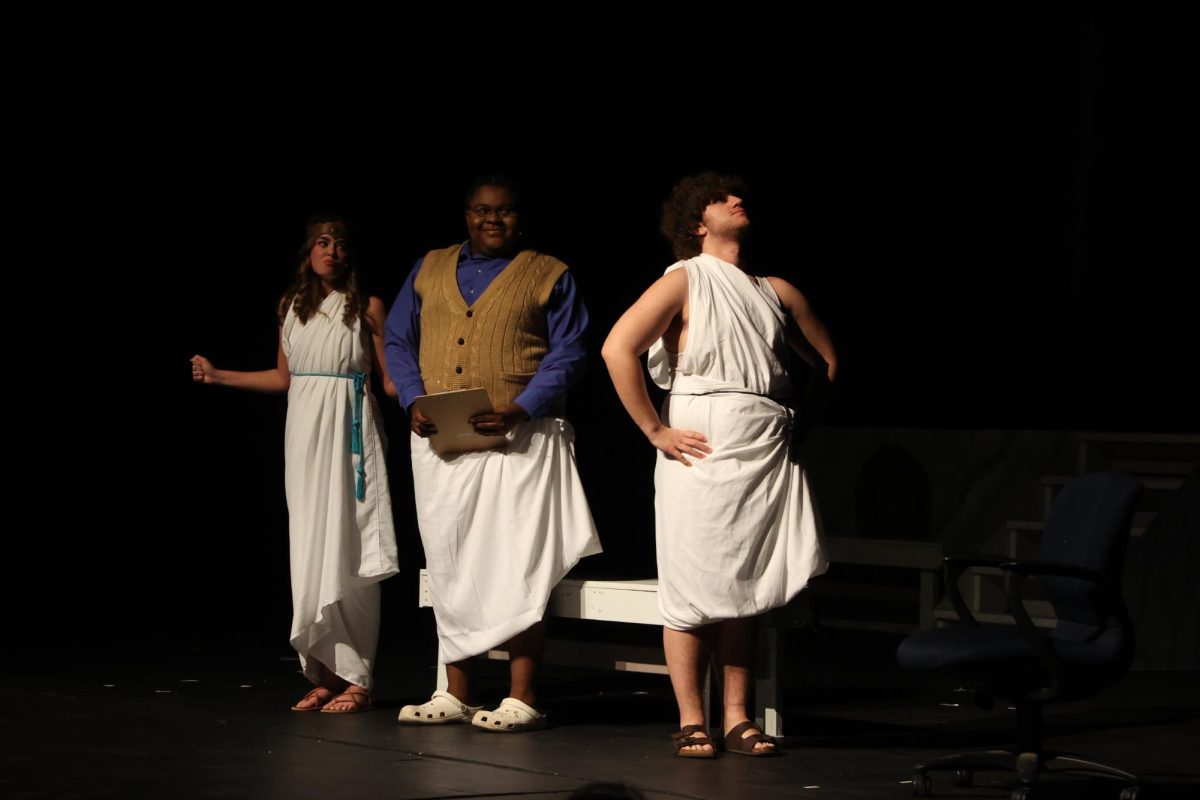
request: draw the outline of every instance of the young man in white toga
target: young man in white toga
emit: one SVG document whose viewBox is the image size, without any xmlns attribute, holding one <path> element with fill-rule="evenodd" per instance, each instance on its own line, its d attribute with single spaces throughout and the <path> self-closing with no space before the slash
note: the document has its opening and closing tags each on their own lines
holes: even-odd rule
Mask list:
<svg viewBox="0 0 1200 800">
<path fill-rule="evenodd" d="M 679 757 L 712 758 L 718 749 L 709 736 L 701 700 L 703 677 L 710 655 L 715 656 L 724 684 L 723 744 L 727 752 L 753 756 L 776 755 L 776 744 L 752 722 L 748 705 L 758 615 L 785 604 L 827 566 L 821 552 L 817 518 L 802 468 L 793 458 L 793 388 L 786 369 L 791 348 L 808 361 L 821 381 L 833 379 L 837 366 L 836 352 L 825 328 L 797 288 L 779 277 L 756 277 L 743 261 L 743 242 L 750 225 L 741 181 L 736 177 L 705 173 L 682 180 L 664 205 L 662 228 L 679 259 L 615 324 L 602 351 L 618 395 L 633 420 L 659 452 L 655 472 L 656 537 L 660 609 L 664 618 L 664 649 L 680 715 L 680 729 L 673 737 Z M 652 408 L 639 358 L 649 350 L 648 367 L 656 383 L 670 392 L 659 414 Z"/>
</svg>

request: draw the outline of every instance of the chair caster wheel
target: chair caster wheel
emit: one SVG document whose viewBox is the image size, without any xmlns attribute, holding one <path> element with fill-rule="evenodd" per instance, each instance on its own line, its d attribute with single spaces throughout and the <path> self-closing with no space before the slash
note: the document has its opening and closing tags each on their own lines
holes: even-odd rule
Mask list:
<svg viewBox="0 0 1200 800">
<path fill-rule="evenodd" d="M 954 778 L 955 786 L 960 787 L 969 787 L 973 785 L 973 772 L 969 769 L 959 769 L 955 771 Z"/>
<path fill-rule="evenodd" d="M 1123 789 L 1120 793 L 1119 800 L 1138 800 L 1140 792 L 1138 786 L 1130 786 Z"/>
<path fill-rule="evenodd" d="M 932 795 L 932 782 L 929 776 L 921 773 L 917 773 L 913 775 L 912 785 L 913 789 L 913 796 L 918 797 L 927 797 Z"/>
</svg>

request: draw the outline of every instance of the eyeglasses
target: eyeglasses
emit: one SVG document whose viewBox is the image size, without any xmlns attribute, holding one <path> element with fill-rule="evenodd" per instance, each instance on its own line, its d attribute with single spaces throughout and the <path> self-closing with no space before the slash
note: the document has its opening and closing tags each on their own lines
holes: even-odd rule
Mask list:
<svg viewBox="0 0 1200 800">
<path fill-rule="evenodd" d="M 518 215 L 518 210 L 515 206 L 507 205 L 495 207 L 481 204 L 479 205 L 470 206 L 467 210 L 471 213 L 481 218 L 487 218 L 494 214 L 498 217 L 507 219 Z"/>
</svg>

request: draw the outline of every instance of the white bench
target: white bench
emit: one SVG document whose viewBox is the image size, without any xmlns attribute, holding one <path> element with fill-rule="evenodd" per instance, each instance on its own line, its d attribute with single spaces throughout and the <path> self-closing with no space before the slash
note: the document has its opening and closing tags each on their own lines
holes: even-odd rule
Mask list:
<svg viewBox="0 0 1200 800">
<path fill-rule="evenodd" d="M 918 589 L 918 616 L 914 625 L 870 621 L 820 618 L 820 624 L 833 627 L 903 633 L 916 629 L 928 629 L 937 625 L 935 611 L 938 600 L 940 575 L 943 567 L 943 545 L 938 542 L 873 539 L 827 536 L 822 541 L 823 551 L 831 564 L 883 567 L 911 570 L 916 573 Z"/>
<path fill-rule="evenodd" d="M 547 617 L 652 625 L 658 627 L 664 625 L 657 604 L 657 579 L 605 580 L 586 580 L 566 578 L 552 591 L 547 608 Z M 542 661 L 550 664 L 668 675 L 663 648 L 603 642 L 562 641 L 550 639 L 546 643 Z M 760 652 L 755 686 L 756 721 L 765 733 L 774 736 L 783 736 L 782 716 L 779 712 L 780 649 L 777 628 L 764 624 L 759 628 Z M 420 607 L 431 606 L 427 570 L 420 570 Z M 508 651 L 494 649 L 481 656 L 495 660 L 509 660 Z M 437 689 L 446 689 L 447 679 L 444 665 L 438 664 Z M 709 682 L 706 675 L 704 705 L 711 708 Z M 710 713 L 710 720 L 717 719 Z"/>
<path fill-rule="evenodd" d="M 657 606 L 657 579 L 615 580 L 586 580 L 566 578 L 554 589 L 548 602 L 547 617 L 662 626 L 663 622 Z M 908 568 L 918 571 L 920 588 L 919 619 L 915 627 L 928 628 L 933 626 L 937 575 L 942 563 L 942 545 L 934 543 L 828 537 L 823 542 L 830 562 Z M 545 663 L 667 675 L 662 648 L 614 643 L 547 640 L 544 655 Z M 780 710 L 780 679 L 783 672 L 783 650 L 780 639 L 781 627 L 770 620 L 787 619 L 786 609 L 759 625 L 759 648 L 755 681 L 755 721 L 767 735 L 783 736 L 783 722 Z M 431 607 L 427 572 L 421 569 L 419 606 Z M 509 660 L 508 652 L 494 648 L 484 655 L 491 660 Z M 438 665 L 438 689 L 446 689 L 447 681 L 444 665 Z M 708 683 L 706 679 L 704 706 L 710 707 Z"/>
<path fill-rule="evenodd" d="M 657 608 L 657 579 L 621 580 L 584 580 L 565 578 L 553 591 L 548 603 L 547 617 L 604 621 L 662 626 L 663 621 Z M 551 640 L 546 643 L 545 662 L 568 666 L 591 666 L 621 671 L 668 674 L 661 648 L 580 642 L 574 641 L 567 643 Z M 420 574 L 420 590 L 419 607 L 431 607 L 427 570 L 421 569 Z M 489 650 L 484 657 L 496 660 L 509 660 L 508 652 L 501 650 Z M 444 667 L 439 665 L 438 689 L 446 688 Z"/>
</svg>

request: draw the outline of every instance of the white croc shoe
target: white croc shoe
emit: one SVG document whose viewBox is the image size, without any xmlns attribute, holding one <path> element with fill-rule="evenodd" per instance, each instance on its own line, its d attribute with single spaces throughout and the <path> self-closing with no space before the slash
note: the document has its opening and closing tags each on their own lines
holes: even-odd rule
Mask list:
<svg viewBox="0 0 1200 800">
<path fill-rule="evenodd" d="M 471 721 L 472 725 L 487 731 L 507 733 L 528 732 L 546 727 L 546 717 L 532 707 L 517 699 L 509 697 L 504 699 L 494 711 L 481 710 L 475 713 Z"/>
<path fill-rule="evenodd" d="M 456 722 L 469 722 L 475 713 L 481 710 L 482 706 L 472 707 L 464 704 L 448 692 L 439 690 L 434 692 L 430 701 L 420 705 L 406 705 L 399 711 L 398 720 L 403 723 L 424 724 L 442 724 Z"/>
</svg>

